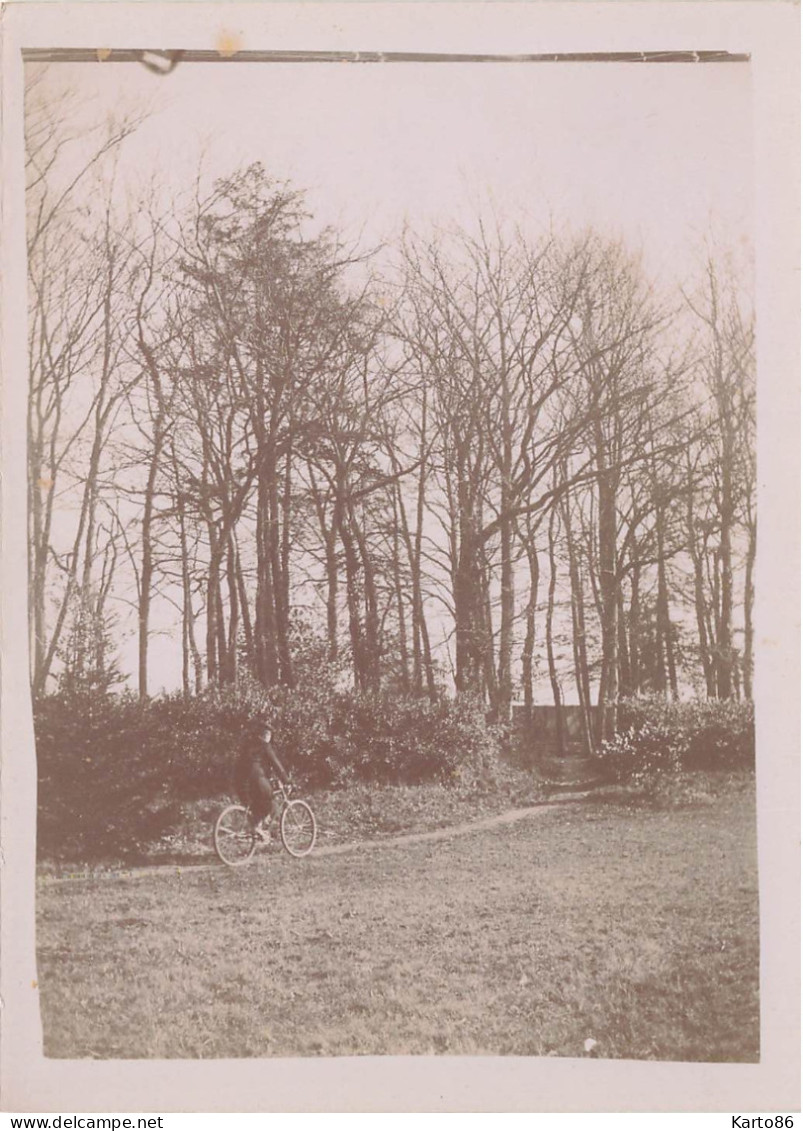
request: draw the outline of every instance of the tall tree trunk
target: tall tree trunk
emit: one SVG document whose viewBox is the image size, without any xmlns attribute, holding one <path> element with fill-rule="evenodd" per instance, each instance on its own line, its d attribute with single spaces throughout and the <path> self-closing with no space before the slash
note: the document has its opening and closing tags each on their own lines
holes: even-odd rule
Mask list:
<svg viewBox="0 0 803 1131">
<path fill-rule="evenodd" d="M 327 635 L 329 660 L 333 662 L 337 660 L 339 652 L 338 629 L 338 602 L 339 584 L 336 531 L 330 530 L 324 537 L 327 578 Z"/>
<path fill-rule="evenodd" d="M 660 510 L 656 517 L 658 528 L 657 550 L 658 556 L 657 570 L 658 574 L 657 624 L 658 632 L 658 645 L 661 658 L 661 668 L 666 671 L 670 693 L 673 700 L 677 700 L 679 696 L 673 625 L 671 621 L 666 567 L 665 544 L 663 529 L 663 515 Z"/>
<path fill-rule="evenodd" d="M 641 574 L 639 563 L 636 561 L 631 572 L 631 594 L 629 612 L 629 651 L 630 657 L 631 679 L 634 692 L 638 693 L 642 688 L 643 678 L 642 674 L 640 649 L 641 611 L 640 584 Z"/>
<path fill-rule="evenodd" d="M 404 500 L 399 482 L 395 483 L 401 534 L 407 553 L 411 579 L 413 662 L 412 682 L 416 695 L 422 695 L 426 679 L 427 694 L 433 703 L 436 698 L 436 689 L 428 628 L 424 609 L 422 583 L 422 542 L 425 494 L 423 472 L 419 478 L 417 505 L 417 524 L 415 537 L 411 536 Z M 393 470 L 399 470 L 396 463 Z"/>
<path fill-rule="evenodd" d="M 498 664 L 497 715 L 500 721 L 510 722 L 512 703 L 512 664 L 513 632 L 515 612 L 515 585 L 513 555 L 513 539 L 510 519 L 503 519 L 500 528 L 501 579 L 500 586 L 500 618 Z"/>
<path fill-rule="evenodd" d="M 148 669 L 149 623 L 153 581 L 153 544 L 152 531 L 155 488 L 163 442 L 163 434 L 161 424 L 157 422 L 154 432 L 154 441 L 150 459 L 144 499 L 141 533 L 141 558 L 138 617 L 138 694 L 142 701 L 148 697 Z"/>
<path fill-rule="evenodd" d="M 489 663 L 488 646 L 490 625 L 487 614 L 487 589 L 484 578 L 483 548 L 479 535 L 482 528 L 482 516 L 478 501 L 474 497 L 463 469 L 458 482 L 458 508 L 459 538 L 458 557 L 453 586 L 456 650 L 456 680 L 457 690 L 482 699 L 485 690 L 494 688 L 496 683 L 492 654 Z"/>
<path fill-rule="evenodd" d="M 252 675 L 256 669 L 255 645 L 253 627 L 249 607 L 249 602 L 239 547 L 235 545 L 235 569 L 237 590 L 239 597 L 239 607 L 243 632 L 243 639 L 248 665 Z"/>
<path fill-rule="evenodd" d="M 289 610 L 286 599 L 288 592 L 287 585 L 282 566 L 282 524 L 281 520 L 282 504 L 279 497 L 275 458 L 271 456 L 267 462 L 270 470 L 267 475 L 268 519 L 266 534 L 268 550 L 268 567 L 271 577 L 271 591 L 274 605 L 272 623 L 275 634 L 275 648 L 278 658 L 279 673 L 280 681 L 287 686 L 293 686 L 292 665 L 289 638 Z"/>
<path fill-rule="evenodd" d="M 254 630 L 257 677 L 264 687 L 272 687 L 279 682 L 279 666 L 273 585 L 273 575 L 270 563 L 270 510 L 267 485 L 264 474 L 260 474 L 257 485 L 257 519 L 256 523 L 257 577 Z"/>
<path fill-rule="evenodd" d="M 360 614 L 359 577 L 359 562 L 352 537 L 342 512 L 342 506 L 338 500 L 336 504 L 335 517 L 344 553 L 347 604 L 355 689 L 366 690 L 369 684 L 364 650 L 362 622 Z"/>
<path fill-rule="evenodd" d="M 339 572 L 337 552 L 337 529 L 334 519 L 330 524 L 327 520 L 327 502 L 324 493 L 319 487 L 313 463 L 308 461 L 307 466 L 312 492 L 312 496 L 315 508 L 325 555 L 327 632 L 327 652 L 330 662 L 336 661 L 339 653 L 338 630 L 338 610 Z"/>
<path fill-rule="evenodd" d="M 379 689 L 380 681 L 381 644 L 380 637 L 378 599 L 376 586 L 375 567 L 364 531 L 358 518 L 350 505 L 349 509 L 350 525 L 362 568 L 363 582 L 364 620 L 363 643 L 364 685 L 373 690 Z"/>
<path fill-rule="evenodd" d="M 598 487 L 599 493 L 598 537 L 599 541 L 599 580 L 602 616 L 601 621 L 602 651 L 599 696 L 599 736 L 604 739 L 611 739 L 615 734 L 618 692 L 618 594 L 616 551 L 616 498 L 614 473 L 605 463 L 604 454 L 599 461 Z"/>
<path fill-rule="evenodd" d="M 695 616 L 698 634 L 700 656 L 706 688 L 707 698 L 716 698 L 716 681 L 709 634 L 707 626 L 708 609 L 705 597 L 705 580 L 703 562 L 703 552 L 698 544 L 695 528 L 694 493 L 691 471 L 689 469 L 686 497 L 686 519 L 687 549 L 693 565 Z"/>
<path fill-rule="evenodd" d="M 476 576 L 478 547 L 473 516 L 467 509 L 467 505 L 460 505 L 460 536 L 454 583 L 456 686 L 458 692 L 479 695 L 481 688 L 482 654 L 478 646 L 478 609 Z"/>
<path fill-rule="evenodd" d="M 195 637 L 188 540 L 187 536 L 185 499 L 179 483 L 178 463 L 174 445 L 171 452 L 174 481 L 176 485 L 176 510 L 179 526 L 182 586 L 182 626 L 184 678 L 185 695 L 190 695 L 189 676 L 189 660 L 192 659 L 195 681 L 195 693 L 199 694 L 203 688 L 203 662 Z"/>
<path fill-rule="evenodd" d="M 590 756 L 595 750 L 595 738 L 591 710 L 591 696 L 585 613 L 585 596 L 572 523 L 569 497 L 565 495 L 562 506 L 570 579 L 573 653 L 576 685 L 581 716 L 581 724 L 585 751 Z"/>
<path fill-rule="evenodd" d="M 217 652 L 217 626 L 216 582 L 211 570 L 207 579 L 206 610 L 206 677 L 208 684 L 215 684 L 218 679 Z"/>
<path fill-rule="evenodd" d="M 189 697 L 191 693 L 190 676 L 190 662 L 194 645 L 192 625 L 193 621 L 191 587 L 183 494 L 177 490 L 176 499 L 176 511 L 179 523 L 182 585 L 182 684 L 184 697 Z"/>
<path fill-rule="evenodd" d="M 563 699 L 555 661 L 554 646 L 554 615 L 557 574 L 555 524 L 557 517 L 557 512 L 554 508 L 550 514 L 548 530 L 548 555 L 550 572 L 549 577 L 546 620 L 546 644 L 548 668 L 555 710 L 556 728 L 556 742 L 558 754 L 562 755 L 565 749 L 563 719 Z"/>
<path fill-rule="evenodd" d="M 228 637 L 226 643 L 226 662 L 225 677 L 227 682 L 236 684 L 238 679 L 239 659 L 240 607 L 234 538 L 230 536 L 227 547 L 227 582 L 229 598 L 229 620 Z"/>
<path fill-rule="evenodd" d="M 274 564 L 274 586 L 277 599 L 276 615 L 281 676 L 283 684 L 291 688 L 295 683 L 290 642 L 291 619 L 290 592 L 290 560 L 292 517 L 292 451 L 289 446 L 285 458 L 282 494 L 275 511 L 275 548 L 272 560 Z"/>
<path fill-rule="evenodd" d="M 715 606 L 715 622 L 716 642 L 714 668 L 717 697 L 721 699 L 730 698 L 733 692 L 734 659 L 733 638 L 733 588 L 732 531 L 736 507 L 736 493 L 734 483 L 736 436 L 736 416 L 732 384 L 727 371 L 728 365 L 720 320 L 720 297 L 713 264 L 708 262 L 711 308 L 709 325 L 712 335 L 711 384 L 717 408 L 717 422 L 720 444 L 720 497 L 719 501 L 720 539 L 717 557 L 720 589 Z"/>
<path fill-rule="evenodd" d="M 39 685 L 45 654 L 46 629 L 45 614 L 45 598 L 49 536 L 45 534 L 44 508 L 42 501 L 42 490 L 52 492 L 54 486 L 51 474 L 46 474 L 43 453 L 43 422 L 37 405 L 42 393 L 32 387 L 28 399 L 28 482 L 27 486 L 29 526 L 28 549 L 29 593 L 29 613 L 31 652 L 31 683 L 34 688 Z"/>
<path fill-rule="evenodd" d="M 721 580 L 720 600 L 717 621 L 716 678 L 717 694 L 720 699 L 730 698 L 733 690 L 733 664 L 734 656 L 732 631 L 733 609 L 733 575 L 732 566 L 731 527 L 732 519 L 729 507 L 726 512 L 724 500 L 726 494 L 725 483 L 730 477 L 723 465 L 723 509 L 719 551 L 720 576 Z"/>
<path fill-rule="evenodd" d="M 618 614 L 617 618 L 619 679 L 620 694 L 626 696 L 632 694 L 633 689 L 626 619 L 624 613 L 624 596 L 621 586 L 618 586 Z"/>
<path fill-rule="evenodd" d="M 163 392 L 162 377 L 156 355 L 146 339 L 141 302 L 137 310 L 137 345 L 144 362 L 145 371 L 150 381 L 157 408 L 153 417 L 153 434 L 144 499 L 141 536 L 142 542 L 138 620 L 138 688 L 140 700 L 148 697 L 148 669 L 149 625 L 153 580 L 153 542 L 152 531 L 156 485 L 166 434 L 166 408 Z"/>
<path fill-rule="evenodd" d="M 222 560 L 217 563 L 214 575 L 215 579 L 214 594 L 216 609 L 216 618 L 217 674 L 218 682 L 223 683 L 228 682 L 229 674 L 227 636 L 223 598 L 221 570 Z"/>
<path fill-rule="evenodd" d="M 505 330 L 500 314 L 497 319 L 500 348 L 501 452 L 500 483 L 500 616 L 498 664 L 497 716 L 503 722 L 510 722 L 512 702 L 512 674 L 511 670 L 515 611 L 515 584 L 513 554 L 513 524 L 510 516 L 512 495 L 512 437 L 511 404 Z"/>
<path fill-rule="evenodd" d="M 400 559 L 401 553 L 400 521 L 398 491 L 394 490 L 392 495 L 393 511 L 393 574 L 396 599 L 402 686 L 405 694 L 409 693 L 410 687 L 410 676 L 406 618 Z"/>
<path fill-rule="evenodd" d="M 417 489 L 416 512 L 416 529 L 414 543 L 414 551 L 411 556 L 414 613 L 416 628 L 420 636 L 423 665 L 429 699 L 434 703 L 437 697 L 437 693 L 427 620 L 425 615 L 422 584 L 422 547 L 428 463 L 427 456 L 428 432 L 428 410 L 427 387 L 425 382 L 423 392 L 421 417 L 419 457 L 420 463 Z M 419 665 L 416 687 L 420 691 L 420 667 Z"/>
<path fill-rule="evenodd" d="M 494 659 L 494 636 L 489 574 L 491 569 L 487 569 L 482 572 L 481 589 L 481 599 L 479 603 L 479 614 L 476 620 L 478 634 L 480 639 L 482 674 L 486 696 L 491 705 L 494 719 L 500 722 L 500 691 Z"/>
<path fill-rule="evenodd" d="M 207 581 L 206 606 L 206 648 L 207 680 L 209 684 L 217 683 L 220 677 L 218 644 L 219 630 L 219 565 L 218 536 L 213 522 L 209 521 L 207 525 L 210 551 Z"/>
<path fill-rule="evenodd" d="M 665 693 L 667 682 L 672 699 L 677 700 L 679 695 L 675 656 L 674 635 L 670 611 L 667 576 L 665 512 L 658 472 L 652 423 L 651 419 L 649 425 L 650 467 L 652 498 L 655 508 L 655 526 L 657 561 L 657 575 L 658 587 L 656 609 L 657 662 L 661 685 L 660 690 Z"/>
<path fill-rule="evenodd" d="M 525 615 L 526 630 L 522 653 L 522 685 L 526 724 L 528 728 L 532 725 L 534 696 L 533 679 L 533 667 L 535 640 L 535 626 L 540 576 L 540 566 L 538 554 L 534 541 L 534 531 L 528 530 L 525 546 L 528 561 L 530 590 Z"/>
<path fill-rule="evenodd" d="M 748 543 L 745 567 L 744 592 L 744 639 L 743 678 L 744 694 L 746 699 L 753 701 L 753 664 L 754 632 L 753 619 L 754 597 L 754 572 L 756 553 L 756 525 L 752 513 L 749 517 L 748 534 Z"/>
</svg>

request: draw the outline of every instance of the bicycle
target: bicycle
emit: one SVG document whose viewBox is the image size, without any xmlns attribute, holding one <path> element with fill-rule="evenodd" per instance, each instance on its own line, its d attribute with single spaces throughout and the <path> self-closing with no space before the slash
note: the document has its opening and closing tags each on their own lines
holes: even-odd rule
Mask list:
<svg viewBox="0 0 803 1131">
<path fill-rule="evenodd" d="M 270 840 L 269 830 L 264 825 L 260 828 L 255 825 L 248 807 L 238 803 L 227 805 L 219 815 L 214 826 L 214 846 L 219 859 L 230 867 L 242 866 L 251 860 L 260 844 L 267 844 Z M 279 831 L 282 845 L 291 856 L 301 858 L 310 853 L 315 845 L 317 830 L 316 818 L 310 805 L 304 800 L 290 797 L 291 786 L 277 783 L 273 792 L 275 801 L 280 802 Z"/>
</svg>

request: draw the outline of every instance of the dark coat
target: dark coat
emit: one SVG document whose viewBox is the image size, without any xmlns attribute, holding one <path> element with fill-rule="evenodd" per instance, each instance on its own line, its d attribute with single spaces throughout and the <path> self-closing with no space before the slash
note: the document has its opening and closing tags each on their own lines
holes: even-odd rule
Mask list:
<svg viewBox="0 0 803 1131">
<path fill-rule="evenodd" d="M 259 820 L 274 808 L 272 779 L 278 777 L 283 783 L 288 780 L 288 776 L 272 744 L 266 743 L 261 736 L 248 737 L 243 746 L 235 770 L 235 788 L 243 803 L 251 809 L 256 820 Z"/>
</svg>

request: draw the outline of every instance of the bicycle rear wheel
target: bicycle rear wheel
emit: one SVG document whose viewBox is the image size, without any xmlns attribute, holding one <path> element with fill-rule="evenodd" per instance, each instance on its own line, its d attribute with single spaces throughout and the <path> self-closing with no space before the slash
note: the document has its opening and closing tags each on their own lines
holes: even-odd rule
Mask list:
<svg viewBox="0 0 803 1131">
<path fill-rule="evenodd" d="M 315 817 L 311 808 L 305 801 L 294 799 L 286 803 L 282 812 L 280 826 L 280 833 L 283 846 L 289 854 L 295 857 L 302 857 L 308 854 L 314 846 L 317 832 L 317 826 Z"/>
<path fill-rule="evenodd" d="M 251 860 L 256 850 L 258 838 L 247 809 L 243 805 L 232 804 L 221 812 L 216 822 L 214 830 L 214 844 L 217 855 L 223 863 L 231 867 L 241 866 Z"/>
</svg>

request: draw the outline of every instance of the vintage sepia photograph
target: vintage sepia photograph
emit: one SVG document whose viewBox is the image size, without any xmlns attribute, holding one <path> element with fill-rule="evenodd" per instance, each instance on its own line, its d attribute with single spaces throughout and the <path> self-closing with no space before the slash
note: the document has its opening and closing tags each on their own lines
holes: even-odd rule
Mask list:
<svg viewBox="0 0 803 1131">
<path fill-rule="evenodd" d="M 762 1062 L 756 769 L 757 420 L 755 106 L 751 52 L 673 41 L 662 51 L 481 52 L 253 49 L 232 29 L 207 50 L 148 46 L 29 47 L 23 50 L 26 280 L 27 655 L 36 761 L 36 985 L 45 1059 L 107 1061 L 375 1057 L 500 1057 L 754 1065 Z"/>
</svg>

